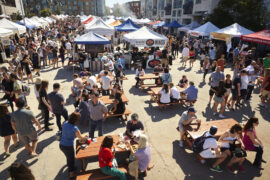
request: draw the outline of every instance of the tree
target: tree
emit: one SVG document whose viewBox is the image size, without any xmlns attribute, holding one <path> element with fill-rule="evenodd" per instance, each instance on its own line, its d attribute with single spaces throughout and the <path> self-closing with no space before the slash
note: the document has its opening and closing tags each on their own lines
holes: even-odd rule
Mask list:
<svg viewBox="0 0 270 180">
<path fill-rule="evenodd" d="M 206 21 L 209 21 L 221 28 L 225 27 L 237 22 L 237 23 L 246 28 L 254 31 L 258 31 L 264 29 L 266 26 L 266 8 L 264 4 L 263 0 L 220 0 L 217 6 L 213 11 L 213 13 L 209 15 L 206 19 Z"/>
<path fill-rule="evenodd" d="M 35 17 L 35 13 L 31 11 L 29 7 L 26 7 L 25 12 L 25 16 L 29 18 L 33 17 L 34 15 Z"/>
<path fill-rule="evenodd" d="M 22 20 L 22 17 L 19 11 L 17 12 L 10 15 L 10 16 L 13 21 L 18 21 Z"/>
<path fill-rule="evenodd" d="M 40 16 L 45 17 L 47 17 L 51 15 L 50 9 L 47 8 L 40 11 Z"/>
<path fill-rule="evenodd" d="M 61 6 L 58 4 L 55 11 L 56 14 L 59 15 L 61 14 Z"/>
</svg>

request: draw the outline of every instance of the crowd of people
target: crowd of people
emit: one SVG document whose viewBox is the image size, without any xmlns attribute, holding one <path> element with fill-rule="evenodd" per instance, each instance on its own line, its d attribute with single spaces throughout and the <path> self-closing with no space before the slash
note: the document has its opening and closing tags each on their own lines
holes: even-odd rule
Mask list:
<svg viewBox="0 0 270 180">
<path fill-rule="evenodd" d="M 103 136 L 103 124 L 105 115 L 116 114 L 118 119 L 123 120 L 122 115 L 126 109 L 126 105 L 123 101 L 125 73 L 126 66 L 124 57 L 121 53 L 105 56 L 100 59 L 104 62 L 104 68 L 96 75 L 92 74 L 84 65 L 90 56 L 72 42 L 78 33 L 82 35 L 83 31 L 76 19 L 71 18 L 67 20 L 60 21 L 44 29 L 32 30 L 26 35 L 12 39 L 12 59 L 9 63 L 9 67 L 1 66 L 1 88 L 4 94 L 1 100 L 7 102 L 0 105 L 0 132 L 4 140 L 4 149 L 6 158 L 10 156 L 9 146 L 12 138 L 15 147 L 18 147 L 18 137 L 31 157 L 39 156 L 36 151 L 38 143 L 38 133 L 42 128 L 39 121 L 33 113 L 31 105 L 27 100 L 30 93 L 30 86 L 33 85 L 35 96 L 37 100 L 39 109 L 44 120 L 44 131 L 51 131 L 54 123 L 50 122 L 50 113 L 56 120 L 60 142 L 59 147 L 66 157 L 70 179 L 76 177 L 74 142 L 75 137 L 85 143 L 89 138 L 95 142 L 95 132 L 96 128 L 99 136 Z M 231 111 L 241 111 L 241 106 L 251 100 L 255 86 L 261 88 L 260 101 L 260 107 L 266 107 L 270 100 L 270 55 L 258 60 L 253 49 L 249 50 L 243 49 L 239 46 L 229 52 L 227 56 L 223 54 L 218 55 L 215 43 L 211 41 L 207 43 L 200 40 L 183 37 L 182 41 L 170 36 L 170 43 L 161 51 L 153 49 L 152 53 L 161 57 L 161 63 L 153 69 L 153 72 L 161 75 L 154 83 L 162 87 L 158 94 L 158 103 L 165 104 L 186 100 L 189 104 L 188 110 L 182 113 L 178 126 L 180 134 L 179 145 L 182 149 L 184 142 L 185 127 L 194 121 L 198 124 L 202 123 L 196 116 L 194 105 L 198 99 L 198 89 L 193 81 L 184 74 L 178 83 L 173 83 L 173 75 L 170 71 L 171 65 L 170 58 L 178 58 L 178 52 L 182 51 L 181 62 L 184 69 L 188 61 L 190 68 L 193 68 L 195 60 L 200 60 L 200 69 L 203 75 L 201 82 L 205 82 L 206 76 L 211 72 L 209 76 L 209 107 L 213 99 L 213 115 L 223 119 L 226 108 Z M 256 134 L 255 128 L 259 123 L 259 119 L 254 117 L 249 119 L 245 126 L 234 125 L 217 140 L 213 137 L 218 132 L 218 127 L 213 127 L 203 135 L 205 139 L 203 146 L 204 151 L 199 154 L 204 158 L 217 158 L 216 162 L 212 165 L 211 170 L 221 172 L 220 164 L 227 158 L 231 158 L 227 166 L 229 170 L 233 171 L 233 164 L 238 163 L 240 171 L 244 171 L 242 164 L 246 155 L 236 153 L 235 141 L 244 146 L 246 150 L 257 152 L 253 165 L 259 168 L 264 161 L 262 157 L 263 151 L 263 144 Z M 40 77 L 43 70 L 59 68 L 58 62 L 61 61 L 63 69 L 67 65 L 77 57 L 80 73 L 74 73 L 70 94 L 74 97 L 74 112 L 69 112 L 65 106 L 65 97 L 60 93 L 61 83 L 52 83 L 53 91 L 48 93 L 49 81 Z M 130 140 L 138 143 L 138 150 L 130 153 L 139 161 L 139 173 L 145 175 L 151 160 L 151 151 L 144 130 L 144 126 L 137 113 L 133 113 L 124 133 Z M 117 176 L 122 180 L 126 179 L 126 174 L 113 165 L 115 150 L 112 136 L 106 135 L 100 148 L 99 157 L 99 165 L 103 173 L 108 175 Z M 31 179 L 35 179 L 29 169 L 22 164 L 14 162 L 9 169 L 10 175 L 16 180 L 23 176 L 18 174 L 23 168 L 25 175 Z M 139 77 L 145 75 L 145 70 L 140 64 L 135 72 L 136 88 L 144 83 Z M 106 105 L 99 98 L 110 95 L 114 98 L 113 104 Z M 82 135 L 79 128 L 88 126 L 89 135 Z M 233 69 L 233 75 L 224 73 L 225 67 L 229 67 L 230 64 Z M 12 111 L 10 114 L 8 105 Z M 64 122 L 60 120 L 64 117 Z M 38 127 L 37 131 L 34 124 Z"/>
</svg>

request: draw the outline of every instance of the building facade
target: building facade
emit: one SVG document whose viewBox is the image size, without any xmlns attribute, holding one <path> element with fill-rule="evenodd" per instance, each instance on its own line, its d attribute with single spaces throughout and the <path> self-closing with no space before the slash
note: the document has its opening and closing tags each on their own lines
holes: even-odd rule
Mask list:
<svg viewBox="0 0 270 180">
<path fill-rule="evenodd" d="M 91 14 L 94 15 L 103 16 L 105 13 L 105 0 L 22 0 L 23 2 L 25 13 L 30 12 L 35 14 L 38 15 L 41 10 L 46 8 L 50 9 L 52 13 L 55 13 L 59 8 L 61 11 L 61 13 L 71 15 L 87 15 Z"/>
<path fill-rule="evenodd" d="M 11 15 L 14 13 L 21 12 L 21 7 L 19 3 L 18 4 L 19 0 L 0 0 L 0 14 Z"/>
<path fill-rule="evenodd" d="M 134 13 L 134 16 L 135 14 L 137 18 L 141 18 L 142 17 L 141 14 L 141 1 L 133 1 L 125 3 L 125 5 L 128 9 Z"/>
<path fill-rule="evenodd" d="M 151 19 L 162 20 L 168 22 L 172 22 L 170 21 L 176 20 L 181 24 L 185 25 L 191 23 L 192 21 L 196 21 L 200 23 L 203 19 L 205 17 L 212 12 L 217 5 L 220 0 L 141 0 L 141 13 L 144 18 L 146 17 Z"/>
</svg>

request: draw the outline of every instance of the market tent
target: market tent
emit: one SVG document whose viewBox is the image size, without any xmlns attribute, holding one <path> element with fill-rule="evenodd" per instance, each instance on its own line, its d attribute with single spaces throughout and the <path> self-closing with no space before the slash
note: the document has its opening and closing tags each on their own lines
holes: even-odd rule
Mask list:
<svg viewBox="0 0 270 180">
<path fill-rule="evenodd" d="M 25 20 L 26 24 L 29 23 L 35 26 L 35 28 L 38 28 L 44 26 L 38 22 L 28 18 L 25 18 L 25 19 L 20 21 L 20 22 L 24 23 L 24 20 Z"/>
<path fill-rule="evenodd" d="M 112 18 L 108 19 L 105 21 L 104 22 L 109 25 L 115 22 L 116 20 Z"/>
<path fill-rule="evenodd" d="M 4 18 L 5 19 L 1 19 L 0 22 L 0 27 L 3 28 L 7 29 L 12 30 L 14 34 L 17 33 L 17 34 L 21 34 L 26 33 L 26 28 L 23 26 L 15 23 Z"/>
<path fill-rule="evenodd" d="M 186 32 L 190 30 L 192 30 L 199 27 L 201 25 L 197 22 L 195 21 L 185 26 L 179 28 L 178 30 L 181 31 Z"/>
<path fill-rule="evenodd" d="M 139 24 L 147 24 L 151 22 L 148 18 L 144 18 L 146 19 L 138 19 L 137 22 Z"/>
<path fill-rule="evenodd" d="M 98 19 L 95 23 L 90 26 L 89 26 L 84 29 L 88 32 L 90 31 L 96 33 L 97 33 L 101 35 L 109 36 L 113 35 L 114 31 L 114 28 L 106 24 L 102 19 Z"/>
<path fill-rule="evenodd" d="M 156 21 L 148 23 L 153 26 L 154 25 L 160 23 L 162 21 Z"/>
<path fill-rule="evenodd" d="M 241 35 L 245 35 L 249 34 L 254 33 L 254 32 L 243 27 L 236 23 L 229 26 L 214 32 L 211 32 L 211 38 L 226 41 L 230 41 L 231 38 L 236 37 L 241 37 Z"/>
<path fill-rule="evenodd" d="M 13 34 L 13 31 L 8 29 L 2 28 L 0 28 L 0 38 L 7 37 Z"/>
<path fill-rule="evenodd" d="M 42 24 L 42 27 L 49 26 L 49 23 L 46 21 L 36 16 L 32 17 L 30 19 L 39 23 Z"/>
<path fill-rule="evenodd" d="M 34 23 L 25 18 L 26 19 L 16 22 L 16 23 L 24 26 L 28 29 L 34 29 L 36 27 Z"/>
<path fill-rule="evenodd" d="M 116 19 L 113 23 L 109 24 L 109 25 L 113 27 L 118 26 L 122 24 L 121 21 L 117 20 Z"/>
<path fill-rule="evenodd" d="M 116 31 L 134 31 L 138 29 L 139 29 L 139 25 L 138 27 L 132 20 L 128 19 L 128 20 L 121 24 L 122 25 L 116 26 L 114 27 Z"/>
<path fill-rule="evenodd" d="M 131 44 L 136 46 L 139 47 L 162 47 L 166 45 L 166 42 L 168 42 L 168 38 L 163 35 L 159 34 L 148 28 L 144 26 L 136 31 L 129 33 L 124 35 L 123 38 L 125 40 Z"/>
<path fill-rule="evenodd" d="M 166 25 L 167 27 L 172 28 L 179 28 L 183 26 L 181 25 L 175 20 L 170 23 L 171 24 Z"/>
<path fill-rule="evenodd" d="M 94 20 L 95 19 L 94 16 L 91 16 L 87 18 L 87 19 L 81 22 L 84 24 L 88 24 Z"/>
<path fill-rule="evenodd" d="M 170 25 L 169 24 L 163 21 L 158 23 L 154 25 L 153 24 L 153 28 L 158 28 L 166 26 Z"/>
<path fill-rule="evenodd" d="M 107 39 L 107 38 L 95 33 L 91 32 L 90 32 L 88 33 L 87 33 L 83 35 L 76 38 L 75 37 L 74 43 L 79 44 L 98 45 L 101 45 L 110 44 L 110 40 Z"/>
<path fill-rule="evenodd" d="M 265 30 L 254 33 L 246 35 L 242 35 L 241 37 L 241 40 L 245 41 L 252 42 L 260 44 L 270 45 L 270 29 L 266 29 L 268 30 Z"/>
<path fill-rule="evenodd" d="M 217 31 L 220 29 L 214 25 L 210 22 L 208 22 L 199 27 L 195 29 L 191 30 L 188 31 L 189 34 L 196 37 L 203 36 L 210 36 L 210 33 L 213 32 Z"/>
</svg>

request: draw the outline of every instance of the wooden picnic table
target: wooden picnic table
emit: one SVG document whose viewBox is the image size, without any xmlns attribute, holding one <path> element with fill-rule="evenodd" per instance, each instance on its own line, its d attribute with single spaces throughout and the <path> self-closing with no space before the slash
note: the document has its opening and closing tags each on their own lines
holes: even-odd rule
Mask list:
<svg viewBox="0 0 270 180">
<path fill-rule="evenodd" d="M 107 96 L 100 96 L 100 98 L 99 98 L 105 105 L 112 104 L 113 104 L 114 99 L 116 99 L 114 97 L 110 95 L 105 95 Z M 122 94 L 122 99 L 123 103 L 127 103 L 128 101 L 128 100 L 125 94 Z"/>
<path fill-rule="evenodd" d="M 158 75 L 151 73 L 149 74 L 144 74 L 143 76 L 139 76 L 140 81 L 141 80 L 154 79 L 158 79 L 161 75 L 160 74 Z"/>
<path fill-rule="evenodd" d="M 92 162 L 98 161 L 99 151 L 102 143 L 105 137 L 106 136 L 100 136 L 102 137 L 97 137 L 97 142 L 91 142 L 87 148 L 83 149 L 82 149 L 80 144 L 79 146 L 77 142 L 76 145 L 76 153 L 75 158 L 81 160 L 82 166 L 82 171 L 85 171 L 86 165 L 86 159 L 92 159 L 91 163 Z M 119 155 L 129 153 L 130 151 L 130 149 L 128 145 L 127 144 L 127 148 L 123 149 L 122 149 L 116 145 L 119 141 L 120 143 L 119 136 L 117 135 L 112 135 L 114 142 L 115 147 L 117 148 L 116 155 L 119 154 Z"/>
<path fill-rule="evenodd" d="M 234 125 L 237 124 L 238 124 L 238 122 L 231 118 L 229 119 L 216 120 L 212 121 L 202 122 L 198 130 L 196 130 L 197 126 L 198 125 L 192 125 L 186 128 L 186 131 L 187 137 L 185 138 L 189 146 L 192 147 L 192 144 L 193 140 L 197 138 L 202 135 L 205 131 L 209 131 L 210 127 L 212 126 L 216 126 L 218 129 L 216 135 L 213 137 L 219 137 L 223 134 Z"/>
<path fill-rule="evenodd" d="M 161 87 L 153 87 L 155 88 L 150 88 L 150 89 L 153 94 L 154 95 L 158 95 L 159 91 L 163 88 Z M 179 91 L 180 92 L 184 90 L 185 89 L 178 86 L 176 86 Z"/>
</svg>

